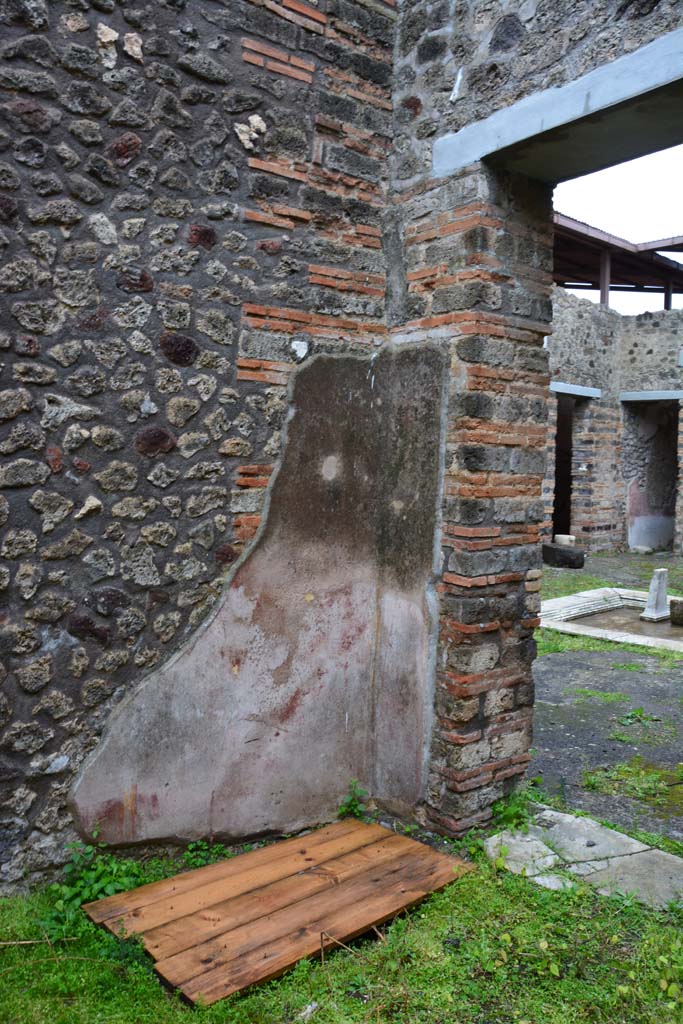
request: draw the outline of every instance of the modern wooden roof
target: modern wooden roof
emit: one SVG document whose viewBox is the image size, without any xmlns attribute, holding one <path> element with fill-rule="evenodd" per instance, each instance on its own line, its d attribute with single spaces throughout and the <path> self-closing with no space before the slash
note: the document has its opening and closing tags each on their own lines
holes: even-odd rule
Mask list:
<svg viewBox="0 0 683 1024">
<path fill-rule="evenodd" d="M 557 212 L 554 216 L 555 232 L 554 255 L 554 279 L 556 283 L 574 288 L 599 288 L 601 259 L 604 252 L 610 255 L 610 291 L 665 292 L 668 288 L 674 293 L 683 293 L 683 264 L 660 254 L 658 250 L 683 251 L 683 236 L 636 244 Z"/>
</svg>

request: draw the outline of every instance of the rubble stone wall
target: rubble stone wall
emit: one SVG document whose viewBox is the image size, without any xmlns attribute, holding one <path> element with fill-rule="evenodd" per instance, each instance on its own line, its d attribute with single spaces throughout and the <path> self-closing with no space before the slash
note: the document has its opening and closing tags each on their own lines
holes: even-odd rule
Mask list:
<svg viewBox="0 0 683 1024">
<path fill-rule="evenodd" d="M 535 92 L 563 85 L 681 26 L 679 0 L 521 0 L 424 0 L 404 5 L 397 32 L 394 103 L 398 122 L 395 142 L 396 174 L 407 182 L 429 173 L 433 138 L 475 122 Z"/>
<path fill-rule="evenodd" d="M 0 276 L 2 369 L 0 405 L 0 580 L 5 598 L 1 626 L 0 755 L 3 883 L 34 879 L 61 861 L 74 828 L 66 801 L 76 773 L 139 681 L 189 651 L 231 574 L 240 571 L 269 528 L 260 518 L 281 465 L 299 365 L 340 353 L 365 359 L 373 382 L 373 352 L 407 343 L 440 347 L 449 368 L 443 503 L 433 513 L 444 540 L 438 565 L 439 637 L 433 627 L 424 654 L 438 664 L 429 778 L 423 793 L 423 817 L 452 832 L 489 818 L 491 805 L 526 768 L 531 732 L 533 629 L 537 622 L 548 365 L 542 342 L 549 327 L 552 247 L 550 190 L 476 166 L 442 182 L 430 179 L 432 139 L 547 85 L 563 82 L 679 26 L 676 0 L 524 0 L 432 0 L 395 7 L 392 0 L 173 0 L 134 4 L 124 0 L 0 0 Z"/>
<path fill-rule="evenodd" d="M 73 831 L 66 800 L 74 774 L 99 736 L 112 710 L 138 681 L 191 638 L 219 595 L 224 576 L 256 533 L 288 413 L 287 384 L 299 363 L 317 353 L 372 352 L 386 339 L 381 221 L 391 129 L 391 51 L 395 14 L 390 5 L 329 0 L 323 8 L 297 0 L 265 6 L 244 0 L 132 4 L 103 0 L 87 3 L 4 0 L 0 5 L 0 289 L 1 313 L 0 579 L 3 589 L 0 763 L 4 880 L 15 881 L 60 861 Z"/>
<path fill-rule="evenodd" d="M 679 366 L 683 339 L 683 313 L 679 310 L 650 312 L 627 317 L 557 287 L 553 288 L 553 327 L 548 346 L 551 379 L 562 383 L 601 388 L 600 399 L 581 399 L 575 407 L 571 515 L 572 531 L 581 545 L 590 550 L 605 550 L 628 543 L 649 546 L 637 530 L 633 533 L 633 521 L 643 516 L 674 520 L 677 489 L 677 426 L 669 411 L 655 403 L 647 414 L 642 403 L 620 403 L 621 392 L 674 391 L 683 389 L 683 367 Z M 553 426 L 556 421 L 556 402 L 551 396 L 549 410 L 551 429 L 548 435 L 546 473 L 543 486 L 547 517 L 546 537 L 552 530 L 555 460 Z M 655 545 L 660 546 L 657 536 L 670 538 L 670 529 L 664 522 L 660 530 L 646 531 Z"/>
</svg>

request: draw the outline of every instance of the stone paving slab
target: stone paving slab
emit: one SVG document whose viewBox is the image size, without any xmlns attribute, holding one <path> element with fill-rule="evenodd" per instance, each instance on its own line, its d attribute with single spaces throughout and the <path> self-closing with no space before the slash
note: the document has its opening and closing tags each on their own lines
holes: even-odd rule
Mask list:
<svg viewBox="0 0 683 1024">
<path fill-rule="evenodd" d="M 646 845 L 628 836 L 603 826 L 591 819 L 579 817 L 547 808 L 542 811 L 536 818 L 534 833 L 548 844 L 566 861 L 574 863 L 596 861 L 601 859 L 628 855 L 650 849 Z"/>
<path fill-rule="evenodd" d="M 590 818 L 577 817 L 542 806 L 526 832 L 506 830 L 485 841 L 486 854 L 493 860 L 503 859 L 506 868 L 516 874 L 524 874 L 534 883 L 553 890 L 563 890 L 572 886 L 571 874 L 597 888 L 603 894 L 628 893 L 652 906 L 663 907 L 674 901 L 683 899 L 683 859 L 652 848 L 629 837 L 607 828 Z"/>
<path fill-rule="evenodd" d="M 604 868 L 586 876 L 586 881 L 595 886 L 603 893 L 623 892 L 635 894 L 641 901 L 654 906 L 665 907 L 670 901 L 683 899 L 683 859 L 653 848 L 626 858 L 613 860 Z"/>
<path fill-rule="evenodd" d="M 485 846 L 489 857 L 494 860 L 502 856 L 504 860 L 506 868 L 513 873 L 520 874 L 524 873 L 530 876 L 535 876 L 555 866 L 562 864 L 562 859 L 539 839 L 528 834 L 507 830 L 485 841 Z"/>
</svg>

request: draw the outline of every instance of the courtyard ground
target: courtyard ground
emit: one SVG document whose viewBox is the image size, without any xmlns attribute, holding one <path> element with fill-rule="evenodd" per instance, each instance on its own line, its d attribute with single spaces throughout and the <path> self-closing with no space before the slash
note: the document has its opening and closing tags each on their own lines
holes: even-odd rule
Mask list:
<svg viewBox="0 0 683 1024">
<path fill-rule="evenodd" d="M 355 941 L 320 962 L 303 961 L 284 977 L 208 1008 L 189 1009 L 159 983 L 144 952 L 133 941 L 116 938 L 91 924 L 75 906 L 94 895 L 92 886 L 128 888 L 231 853 L 199 843 L 179 861 L 137 861 L 94 851 L 78 851 L 63 885 L 0 901 L 0 1018 L 8 1024 L 174 1024 L 190 1019 L 207 1024 L 350 1024 L 680 1024 L 683 1019 L 683 903 L 647 908 L 624 892 L 605 898 L 579 877 L 567 891 L 550 891 L 506 870 L 506 850 L 491 860 L 485 854 L 486 832 L 442 843 L 442 847 L 474 860 L 476 869 L 369 939 Z M 683 661 L 671 653 L 660 656 L 585 638 L 540 631 L 536 678 L 538 702 L 533 770 L 553 802 L 583 809 L 670 853 L 683 854 L 683 778 L 678 772 L 683 724 Z M 645 587 L 653 569 L 664 563 L 672 569 L 672 589 L 683 590 L 682 560 L 609 555 L 592 557 L 583 571 L 549 570 L 544 577 L 544 597 L 611 583 Z M 490 834 L 506 830 L 534 832 L 537 809 L 523 792 L 498 805 Z M 404 830 L 417 838 L 426 838 L 410 823 Z"/>
<path fill-rule="evenodd" d="M 669 653 L 645 655 L 636 648 L 545 631 L 539 631 L 539 657 L 534 666 L 536 696 L 533 757 L 530 775 L 539 777 L 543 789 L 569 806 L 615 823 L 626 829 L 660 833 L 676 840 L 683 840 L 683 727 L 683 657 Z M 584 570 L 544 569 L 543 598 L 551 598 L 598 586 L 615 584 L 646 590 L 654 569 L 664 566 L 670 570 L 670 592 L 683 590 L 683 560 L 664 553 L 650 556 L 611 553 L 588 556 Z"/>
</svg>

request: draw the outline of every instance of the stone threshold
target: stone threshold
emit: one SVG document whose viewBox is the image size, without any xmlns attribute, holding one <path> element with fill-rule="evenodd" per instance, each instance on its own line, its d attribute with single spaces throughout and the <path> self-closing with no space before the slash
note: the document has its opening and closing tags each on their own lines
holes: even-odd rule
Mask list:
<svg viewBox="0 0 683 1024">
<path fill-rule="evenodd" d="M 683 640 L 649 637 L 623 630 L 609 629 L 590 625 L 583 621 L 572 621 L 596 613 L 627 607 L 644 609 L 647 601 L 647 592 L 620 588 L 599 588 L 584 591 L 569 596 L 552 599 L 542 602 L 540 627 L 568 634 L 589 637 L 619 643 L 626 643 L 652 649 L 662 649 L 683 652 Z"/>
<path fill-rule="evenodd" d="M 649 906 L 664 907 L 683 896 L 683 859 L 644 844 L 622 833 L 612 830 L 590 818 L 560 812 L 542 804 L 538 808 L 526 832 L 507 830 L 484 841 L 487 854 L 493 861 L 501 861 L 506 869 L 516 874 L 523 874 L 536 884 L 552 890 L 567 890 L 580 881 L 592 884 L 602 895 L 631 894 Z"/>
</svg>

